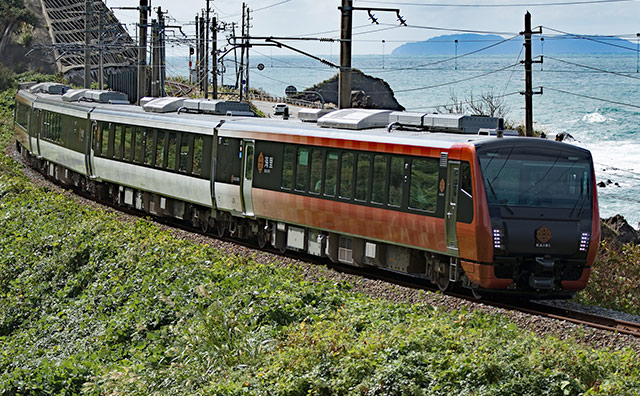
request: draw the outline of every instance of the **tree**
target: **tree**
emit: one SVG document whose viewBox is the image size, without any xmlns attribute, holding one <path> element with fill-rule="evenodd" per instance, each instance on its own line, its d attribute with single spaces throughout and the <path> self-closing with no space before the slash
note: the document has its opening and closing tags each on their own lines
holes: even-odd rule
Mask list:
<svg viewBox="0 0 640 396">
<path fill-rule="evenodd" d="M 508 116 L 509 111 L 503 96 L 497 95 L 492 91 L 487 91 L 481 94 L 479 98 L 474 96 L 472 92 L 469 97 L 463 100 L 459 100 L 455 92 L 451 91 L 450 94 L 451 104 L 444 105 L 437 108 L 437 111 L 443 113 L 449 113 L 462 114 L 466 112 L 475 115 L 505 118 Z"/>
</svg>

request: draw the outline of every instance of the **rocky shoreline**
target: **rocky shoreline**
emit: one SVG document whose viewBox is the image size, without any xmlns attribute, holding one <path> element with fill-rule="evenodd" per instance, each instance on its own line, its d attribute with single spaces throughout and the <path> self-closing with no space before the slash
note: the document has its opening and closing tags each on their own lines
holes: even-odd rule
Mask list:
<svg viewBox="0 0 640 396">
<path fill-rule="evenodd" d="M 640 244 L 640 232 L 631 226 L 622 215 L 619 214 L 605 219 L 600 218 L 601 231 L 602 235 L 601 240 L 611 240 L 620 245 L 628 243 L 636 244 Z"/>
</svg>

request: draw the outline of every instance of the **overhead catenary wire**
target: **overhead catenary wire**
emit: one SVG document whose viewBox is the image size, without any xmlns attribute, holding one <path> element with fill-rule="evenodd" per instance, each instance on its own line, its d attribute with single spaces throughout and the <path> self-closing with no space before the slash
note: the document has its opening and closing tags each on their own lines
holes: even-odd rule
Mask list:
<svg viewBox="0 0 640 396">
<path fill-rule="evenodd" d="M 613 43 L 611 43 L 601 40 L 595 38 L 588 35 L 578 34 L 567 32 L 549 27 L 545 26 L 541 26 L 545 29 L 566 35 L 575 37 L 577 38 L 591 41 L 605 45 L 623 49 L 638 53 L 637 49 Z"/>
<path fill-rule="evenodd" d="M 460 28 L 449 28 L 433 26 L 425 26 L 419 25 L 407 24 L 404 28 L 420 29 L 425 30 L 448 31 L 452 32 L 471 33 L 485 34 L 508 35 L 518 35 L 519 32 L 491 31 L 487 30 L 479 30 Z M 386 25 L 389 26 L 398 26 L 392 24 L 380 23 L 380 26 Z"/>
<path fill-rule="evenodd" d="M 564 60 L 560 59 L 550 56 L 546 55 L 545 58 L 553 60 L 559 62 L 587 69 L 593 70 L 598 72 L 610 74 L 619 76 L 629 78 L 640 80 L 640 77 L 613 71 L 610 71 L 594 67 Z"/>
<path fill-rule="evenodd" d="M 518 64 L 512 64 L 499 69 L 488 72 L 476 75 L 462 79 L 446 82 L 428 86 L 406 89 L 394 91 L 398 93 L 411 92 L 441 87 L 460 83 L 483 77 L 503 71 L 513 67 Z"/>
<path fill-rule="evenodd" d="M 511 96 L 520 94 L 520 91 L 516 91 L 508 93 L 507 93 L 493 97 L 496 99 L 500 99 Z M 426 106 L 426 108 L 435 108 L 433 109 L 443 108 L 456 105 L 456 103 L 447 103 L 449 104 L 433 105 Z M 425 108 L 425 106 L 420 106 L 422 107 L 416 107 L 408 108 L 405 110 L 417 110 Z"/>
<path fill-rule="evenodd" d="M 608 103 L 613 104 L 635 108 L 639 108 L 640 110 L 640 105 L 636 105 L 628 103 L 610 100 L 591 96 L 572 92 L 560 89 L 544 86 L 544 90 L 554 91 L 557 92 L 575 96 L 594 100 Z"/>
<path fill-rule="evenodd" d="M 431 7 L 448 7 L 471 8 L 491 8 L 514 7 L 538 7 L 561 6 L 589 5 L 633 2 L 637 2 L 639 0 L 596 0 L 574 1 L 564 1 L 544 3 L 539 2 L 517 3 L 510 2 L 508 3 L 482 3 L 478 4 L 470 3 L 426 3 L 404 2 L 398 2 L 374 0 L 362 0 L 361 3 L 382 4 L 392 4 L 396 6 L 408 6 Z"/>
<path fill-rule="evenodd" d="M 482 52 L 512 40 L 519 36 L 514 36 L 503 40 L 481 48 L 457 56 L 451 57 L 436 61 L 409 67 L 397 68 L 388 68 L 380 72 L 382 73 L 393 72 L 407 70 L 417 70 L 426 67 L 444 63 Z"/>
</svg>

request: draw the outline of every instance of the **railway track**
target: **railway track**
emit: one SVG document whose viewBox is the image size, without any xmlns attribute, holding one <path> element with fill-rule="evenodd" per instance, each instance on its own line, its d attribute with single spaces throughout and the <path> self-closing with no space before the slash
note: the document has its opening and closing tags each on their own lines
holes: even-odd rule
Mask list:
<svg viewBox="0 0 640 396">
<path fill-rule="evenodd" d="M 521 300 L 516 304 L 512 304 L 496 299 L 484 299 L 478 300 L 465 290 L 456 290 L 451 292 L 446 292 L 447 295 L 475 302 L 481 302 L 495 307 L 572 323 L 602 330 L 614 332 L 640 338 L 640 323 L 626 321 L 545 304 L 529 300 Z M 353 268 L 348 266 L 336 264 L 330 264 L 331 268 L 342 272 L 362 276 L 366 276 L 372 279 L 389 282 L 402 286 L 437 292 L 439 290 L 425 279 L 417 279 L 403 274 L 399 274 L 378 269 L 371 269 Z"/>
</svg>

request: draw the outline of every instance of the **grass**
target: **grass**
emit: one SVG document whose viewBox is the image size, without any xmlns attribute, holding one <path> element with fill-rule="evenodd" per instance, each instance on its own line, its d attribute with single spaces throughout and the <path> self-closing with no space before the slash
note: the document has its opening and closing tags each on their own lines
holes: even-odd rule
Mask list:
<svg viewBox="0 0 640 396">
<path fill-rule="evenodd" d="M 19 165 L 0 154 L 0 390 L 0 395 L 169 395 L 173 394 L 242 395 L 608 395 L 637 395 L 640 384 L 638 356 L 630 350 L 593 350 L 570 341 L 538 337 L 499 316 L 467 311 L 446 312 L 430 306 L 392 303 L 351 292 L 350 284 L 327 281 L 307 283 L 298 269 L 258 263 L 251 258 L 226 255 L 210 247 L 178 239 L 143 219 L 132 223 L 120 221 L 116 215 L 81 205 L 66 196 L 33 185 L 23 176 Z M 4 145 L 9 141 L 11 123 L 4 123 L 0 132 Z"/>
</svg>

